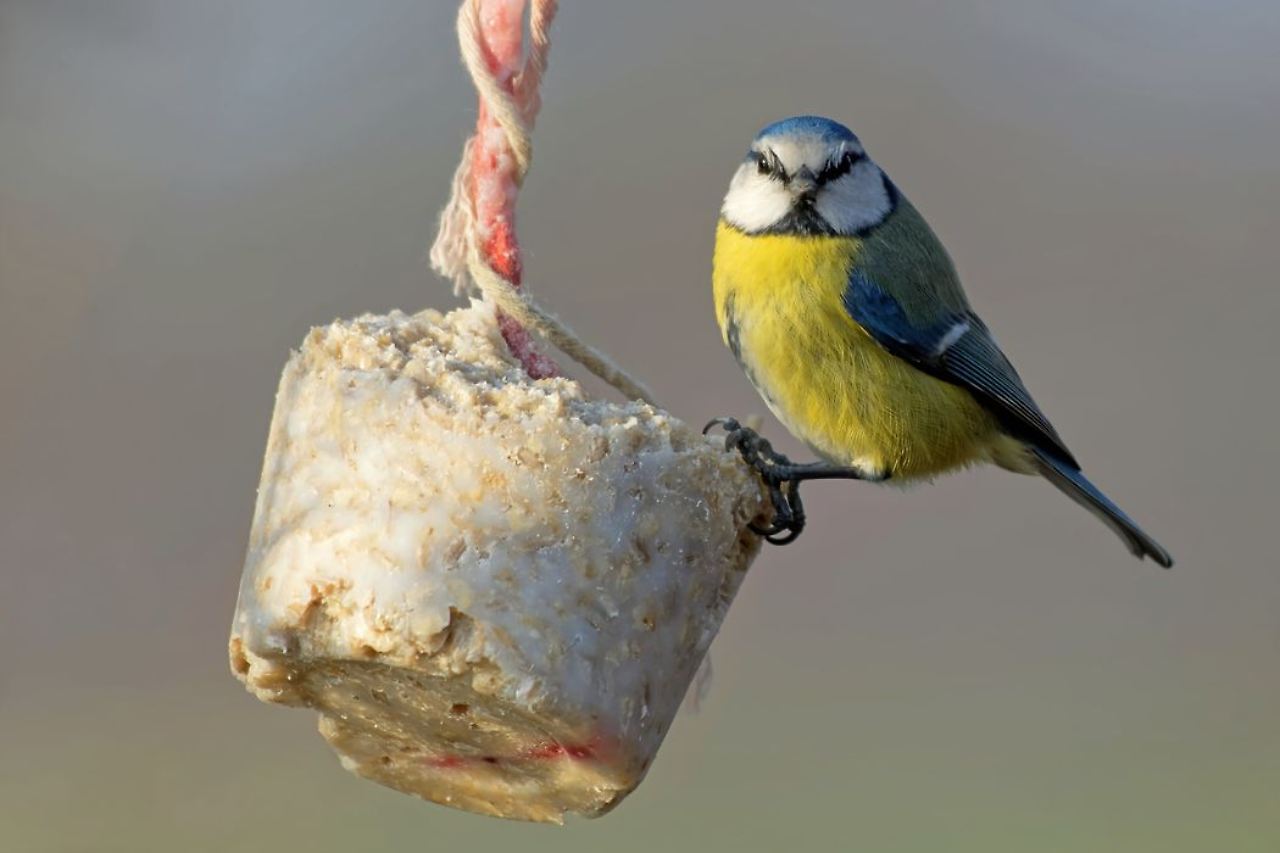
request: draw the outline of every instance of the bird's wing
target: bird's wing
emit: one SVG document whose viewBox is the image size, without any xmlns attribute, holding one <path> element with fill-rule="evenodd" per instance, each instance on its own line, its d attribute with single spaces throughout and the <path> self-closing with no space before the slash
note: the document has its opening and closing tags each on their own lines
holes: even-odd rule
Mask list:
<svg viewBox="0 0 1280 853">
<path fill-rule="evenodd" d="M 901 304 L 862 270 L 856 269 L 851 273 L 843 298 L 844 306 L 852 318 L 886 350 L 932 376 L 967 389 L 1001 421 L 1010 432 L 1038 447 L 1055 452 L 1073 465 L 1078 466 L 1056 431 L 1032 399 L 1018 375 L 980 318 L 969 309 L 948 313 L 929 325 L 913 323 Z"/>
</svg>

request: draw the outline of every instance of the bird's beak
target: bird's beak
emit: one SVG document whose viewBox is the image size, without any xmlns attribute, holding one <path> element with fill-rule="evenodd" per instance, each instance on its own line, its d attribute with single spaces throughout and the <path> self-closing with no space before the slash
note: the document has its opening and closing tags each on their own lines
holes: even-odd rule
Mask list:
<svg viewBox="0 0 1280 853">
<path fill-rule="evenodd" d="M 802 199 L 811 200 L 817 191 L 817 179 L 808 166 L 803 166 L 791 176 L 789 183 L 790 188 L 794 194 Z"/>
</svg>

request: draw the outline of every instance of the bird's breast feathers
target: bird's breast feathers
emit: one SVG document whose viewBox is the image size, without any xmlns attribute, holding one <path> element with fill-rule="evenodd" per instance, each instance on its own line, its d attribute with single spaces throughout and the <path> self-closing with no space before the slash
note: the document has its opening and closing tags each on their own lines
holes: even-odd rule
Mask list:
<svg viewBox="0 0 1280 853">
<path fill-rule="evenodd" d="M 898 480 L 925 477 L 989 457 L 999 433 L 994 418 L 964 389 L 936 379 L 886 351 L 850 314 L 844 302 L 851 272 L 872 259 L 867 239 L 849 236 L 748 235 L 721 221 L 717 233 L 713 278 L 716 313 L 724 340 L 776 416 L 820 455 L 838 463 L 860 465 Z"/>
</svg>

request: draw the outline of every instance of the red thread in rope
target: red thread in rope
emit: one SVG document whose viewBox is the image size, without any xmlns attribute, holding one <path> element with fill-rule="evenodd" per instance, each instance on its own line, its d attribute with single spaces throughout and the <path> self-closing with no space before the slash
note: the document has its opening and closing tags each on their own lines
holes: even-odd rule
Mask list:
<svg viewBox="0 0 1280 853">
<path fill-rule="evenodd" d="M 515 208 L 518 189 L 517 164 L 504 132 L 481 100 L 473 155 L 470 191 L 476 213 L 480 253 L 490 267 L 517 288 L 521 286 L 522 266 L 515 226 Z M 513 80 L 522 63 L 525 0 L 479 0 L 479 13 L 481 49 L 488 68 L 505 91 L 513 93 Z M 533 379 L 559 375 L 559 369 L 552 359 L 537 351 L 530 335 L 516 320 L 498 310 L 497 317 L 500 331 L 510 350 Z"/>
</svg>

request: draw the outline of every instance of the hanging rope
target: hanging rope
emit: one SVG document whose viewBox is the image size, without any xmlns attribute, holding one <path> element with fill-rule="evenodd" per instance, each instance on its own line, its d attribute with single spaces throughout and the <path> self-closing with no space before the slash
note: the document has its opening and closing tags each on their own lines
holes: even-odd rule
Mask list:
<svg viewBox="0 0 1280 853">
<path fill-rule="evenodd" d="M 476 132 L 466 143 L 429 257 L 434 269 L 453 282 L 456 295 L 477 293 L 496 307 L 499 326 L 509 347 L 532 378 L 559 375 L 556 363 L 536 349 L 526 330 L 534 331 L 624 395 L 656 405 L 648 390 L 604 353 L 582 341 L 569 327 L 521 291 L 521 259 L 515 231 L 515 202 L 532 158 L 531 134 L 540 106 L 539 84 L 546 66 L 550 26 L 557 9 L 557 0 L 531 0 L 529 50 L 522 58 L 525 0 L 463 0 L 458 17 L 458 33 L 464 63 L 479 94 L 480 108 Z"/>
</svg>

